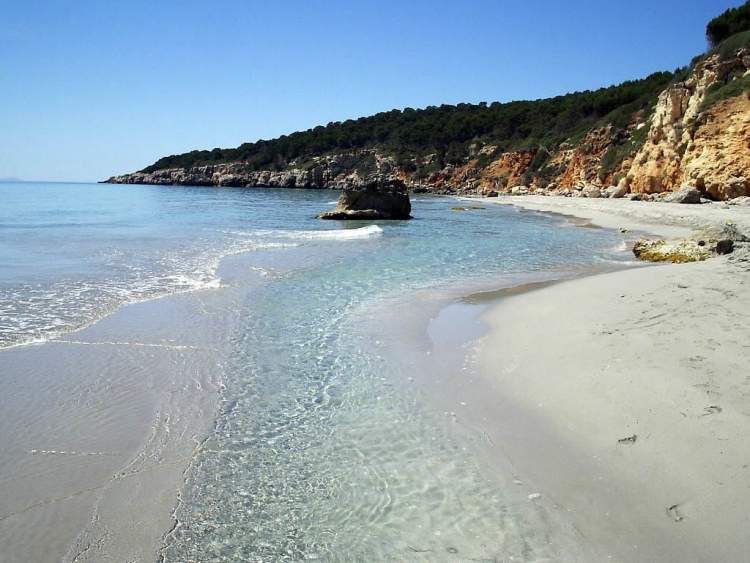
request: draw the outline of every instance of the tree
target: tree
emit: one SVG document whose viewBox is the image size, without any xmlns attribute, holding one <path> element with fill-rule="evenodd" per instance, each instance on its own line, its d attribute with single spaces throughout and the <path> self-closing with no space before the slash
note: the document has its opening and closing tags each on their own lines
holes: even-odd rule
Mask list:
<svg viewBox="0 0 750 563">
<path fill-rule="evenodd" d="M 706 35 L 710 45 L 714 47 L 732 35 L 750 29 L 750 0 L 741 6 L 727 10 L 720 15 L 709 22 L 706 29 Z"/>
</svg>

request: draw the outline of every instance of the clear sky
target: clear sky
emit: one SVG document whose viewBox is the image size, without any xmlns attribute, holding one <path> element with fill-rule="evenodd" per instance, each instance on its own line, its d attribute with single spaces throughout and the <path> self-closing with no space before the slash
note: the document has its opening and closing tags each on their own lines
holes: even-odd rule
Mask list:
<svg viewBox="0 0 750 563">
<path fill-rule="evenodd" d="M 705 26 L 708 20 L 742 0 L 516 1 L 373 0 L 221 1 L 0 0 L 0 177 L 14 176 L 30 180 L 95 180 L 144 167 L 160 157 L 193 149 L 225 147 L 389 109 L 455 103 L 538 98 L 608 85 L 681 66 L 706 49 Z"/>
</svg>

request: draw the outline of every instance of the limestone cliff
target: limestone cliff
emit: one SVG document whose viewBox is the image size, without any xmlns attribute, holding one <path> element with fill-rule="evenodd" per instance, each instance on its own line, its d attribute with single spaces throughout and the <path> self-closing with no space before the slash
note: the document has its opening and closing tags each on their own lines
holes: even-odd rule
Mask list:
<svg viewBox="0 0 750 563">
<path fill-rule="evenodd" d="M 654 194 L 673 191 L 687 185 L 696 187 L 707 197 L 723 200 L 750 194 L 750 47 L 742 46 L 731 51 L 714 52 L 698 60 L 680 77 L 665 88 L 648 108 L 617 116 L 612 113 L 608 118 L 554 146 L 537 145 L 513 150 L 501 150 L 498 145 L 477 139 L 468 146 L 465 155 L 447 165 L 439 154 L 429 154 L 407 159 L 397 157 L 378 147 L 336 151 L 281 163 L 272 169 L 258 169 L 243 161 L 184 167 L 170 167 L 112 177 L 108 182 L 157 184 L 345 189 L 364 185 L 383 178 L 399 179 L 412 189 L 437 193 L 485 194 L 497 192 L 573 195 Z"/>
<path fill-rule="evenodd" d="M 147 172 L 137 172 L 109 178 L 109 183 L 214 186 L 245 187 L 318 188 L 344 189 L 371 183 L 372 179 L 398 175 L 399 171 L 392 159 L 373 150 L 363 150 L 315 157 L 304 166 L 293 163 L 284 170 L 253 170 L 242 162 L 235 162 L 184 168 L 170 168 Z"/>
<path fill-rule="evenodd" d="M 645 143 L 635 156 L 627 174 L 633 192 L 654 193 L 673 190 L 687 184 L 697 187 L 716 199 L 724 199 L 748 194 L 748 183 L 745 177 L 750 176 L 750 102 L 744 93 L 706 108 L 704 103 L 711 88 L 742 79 L 750 70 L 750 50 L 743 48 L 730 58 L 724 59 L 718 54 L 711 55 L 697 64 L 687 79 L 670 87 L 660 95 L 650 122 L 650 129 Z"/>
</svg>

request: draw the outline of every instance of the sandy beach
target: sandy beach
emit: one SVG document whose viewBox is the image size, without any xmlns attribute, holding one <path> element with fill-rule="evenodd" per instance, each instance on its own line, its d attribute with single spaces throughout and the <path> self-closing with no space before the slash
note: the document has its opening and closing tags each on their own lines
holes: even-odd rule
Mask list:
<svg viewBox="0 0 750 563">
<path fill-rule="evenodd" d="M 504 298 L 483 317 L 491 330 L 481 341 L 480 361 L 482 377 L 473 390 L 465 388 L 462 400 L 473 406 L 463 420 L 487 438 L 489 456 L 512 464 L 534 502 L 568 516 L 581 538 L 602 556 L 615 561 L 744 561 L 749 548 L 747 503 L 750 499 L 750 406 L 750 343 L 750 296 L 747 291 L 750 262 L 742 249 L 734 254 L 698 263 L 646 267 L 580 278 Z M 744 232 L 750 232 L 750 209 L 713 204 L 698 206 L 568 198 L 517 197 L 498 200 L 528 209 L 571 214 L 601 226 L 645 231 L 667 238 L 685 235 L 692 231 L 732 221 Z"/>
<path fill-rule="evenodd" d="M 383 444 L 408 439 L 393 451 L 377 447 L 379 464 L 372 458 L 361 470 L 388 477 L 387 501 L 410 498 L 418 513 L 393 525 L 393 540 L 406 560 L 453 561 L 490 553 L 515 553 L 524 561 L 740 561 L 748 550 L 746 502 L 750 497 L 750 447 L 747 443 L 750 385 L 748 377 L 750 296 L 744 291 L 750 264 L 742 247 L 732 255 L 694 264 L 627 267 L 621 263 L 576 270 L 494 279 L 503 289 L 473 293 L 469 281 L 441 290 L 424 290 L 376 300 L 355 315 L 348 330 L 360 330 L 391 363 L 391 377 L 362 381 L 364 394 L 392 392 L 409 415 L 391 427 L 393 414 L 362 420 L 366 413 L 358 405 L 338 430 L 353 444 L 385 427 Z M 126 306 L 90 327 L 45 344 L 10 348 L 0 353 L 0 370 L 7 374 L 1 399 L 3 459 L 1 539 L 8 560 L 58 561 L 153 561 L 167 549 L 176 524 L 184 534 L 192 522 L 180 523 L 178 512 L 200 445 L 216 423 L 224 368 L 241 314 L 260 306 L 250 300 L 264 267 L 284 268 L 305 256 L 302 248 L 276 256 L 266 253 L 226 258 L 221 266 L 222 289 L 186 293 Z M 750 229 L 750 209 L 713 204 L 699 206 L 545 197 L 488 198 L 482 205 L 512 204 L 533 212 L 563 214 L 577 226 L 598 226 L 673 238 L 733 221 L 743 231 Z M 412 451 L 417 482 L 445 486 L 454 494 L 435 505 L 416 505 L 414 483 L 404 478 L 402 451 Z M 347 491 L 381 491 L 345 464 L 335 466 L 353 483 Z M 480 510 L 472 489 L 480 485 L 500 497 Z M 408 417 L 421 420 L 427 430 L 403 434 Z M 356 521 L 325 506 L 326 516 L 341 516 L 340 526 Z M 481 534 L 495 543 L 477 546 L 474 534 Z M 432 533 L 440 528 L 455 535 L 449 541 Z M 36 385 L 27 384 L 39 371 L 47 375 Z M 330 457 L 342 451 L 335 441 L 330 443 Z M 370 507 L 373 498 L 347 499 Z M 427 436 L 442 454 L 434 459 Z M 207 464 L 210 474 L 228 466 Z M 549 229 L 568 229 L 558 220 Z"/>
<path fill-rule="evenodd" d="M 4 374 L 0 405 L 2 460 L 0 538 L 3 561 L 69 561 L 83 562 L 156 561 L 166 534 L 175 524 L 174 512 L 196 451 L 214 423 L 229 336 L 236 322 L 236 301 L 253 287 L 253 275 L 244 274 L 242 287 L 226 287 L 221 291 L 207 290 L 180 294 L 129 305 L 89 327 L 43 344 L 14 347 L 0 351 L 0 372 Z M 228 259 L 222 267 L 228 285 L 234 285 L 233 261 Z"/>
<path fill-rule="evenodd" d="M 172 525 L 171 511 L 177 502 L 184 472 L 199 441 L 209 429 L 214 413 L 220 371 L 211 348 L 221 344 L 202 330 L 192 330 L 190 334 L 164 330 L 161 320 L 166 316 L 196 322 L 206 296 L 152 301 L 126 308 L 89 329 L 41 346 L 25 346 L 2 351 L 0 367 L 4 375 L 2 404 L 3 485 L 0 539 L 6 561 L 153 561 L 166 530 Z"/>
</svg>

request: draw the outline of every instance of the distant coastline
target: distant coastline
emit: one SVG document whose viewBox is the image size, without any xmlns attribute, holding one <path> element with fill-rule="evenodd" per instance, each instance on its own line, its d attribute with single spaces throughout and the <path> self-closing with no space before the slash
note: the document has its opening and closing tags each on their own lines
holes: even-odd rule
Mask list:
<svg viewBox="0 0 750 563">
<path fill-rule="evenodd" d="M 432 106 L 421 109 L 397 109 L 353 120 L 338 122 L 232 148 L 193 151 L 163 157 L 142 170 L 109 178 L 109 183 L 221 186 L 235 187 L 344 188 L 371 183 L 380 177 L 398 178 L 412 190 L 432 193 L 488 196 L 500 193 L 596 197 L 621 197 L 631 195 L 646 199 L 692 186 L 710 200 L 727 200 L 750 195 L 750 151 L 746 150 L 750 127 L 745 118 L 750 111 L 750 2 L 742 7 L 725 13 L 708 23 L 707 32 L 712 47 L 681 68 L 594 90 L 569 93 L 546 99 Z"/>
</svg>

